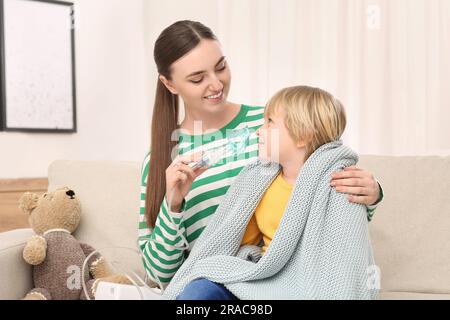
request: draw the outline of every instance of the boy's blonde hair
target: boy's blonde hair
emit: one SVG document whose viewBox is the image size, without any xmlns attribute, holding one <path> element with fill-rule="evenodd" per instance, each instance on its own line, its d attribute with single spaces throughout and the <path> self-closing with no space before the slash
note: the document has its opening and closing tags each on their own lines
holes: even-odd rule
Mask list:
<svg viewBox="0 0 450 320">
<path fill-rule="evenodd" d="M 329 93 L 321 89 L 305 86 L 297 86 L 283 89 L 274 95 L 267 104 L 266 111 L 266 117 L 269 117 L 278 111 L 281 106 L 285 114 L 284 123 L 295 142 L 306 142 L 306 152 L 305 161 L 318 148 L 322 145 L 340 139 L 346 127 L 346 117 L 344 108 L 341 102 Z"/>
</svg>

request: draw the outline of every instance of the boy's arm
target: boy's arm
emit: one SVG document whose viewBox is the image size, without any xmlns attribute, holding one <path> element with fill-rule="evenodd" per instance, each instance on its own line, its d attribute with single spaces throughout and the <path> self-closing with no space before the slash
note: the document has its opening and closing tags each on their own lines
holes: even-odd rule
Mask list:
<svg viewBox="0 0 450 320">
<path fill-rule="evenodd" d="M 329 264 L 335 270 L 329 274 L 336 275 L 336 283 L 347 283 L 341 288 L 336 288 L 337 299 L 375 299 L 378 294 L 378 288 L 369 286 L 370 275 L 367 271 L 376 266 L 373 255 L 373 250 L 371 245 L 368 224 L 366 217 L 366 209 L 363 205 L 348 202 L 345 196 L 333 190 L 330 197 L 330 205 L 328 214 L 333 220 L 332 235 L 328 242 L 335 254 L 330 256 Z"/>
</svg>

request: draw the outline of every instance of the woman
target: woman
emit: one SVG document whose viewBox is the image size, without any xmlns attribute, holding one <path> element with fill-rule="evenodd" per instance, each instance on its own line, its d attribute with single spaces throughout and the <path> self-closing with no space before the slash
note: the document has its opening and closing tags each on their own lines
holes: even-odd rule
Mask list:
<svg viewBox="0 0 450 320">
<path fill-rule="evenodd" d="M 221 202 L 234 179 L 244 167 L 258 158 L 258 138 L 255 132 L 264 122 L 264 107 L 255 107 L 231 103 L 227 99 L 231 83 L 231 73 L 218 41 L 210 29 L 200 23 L 191 21 L 178 21 L 164 30 L 155 43 L 154 56 L 159 75 L 155 100 L 152 123 L 151 151 L 144 160 L 142 168 L 140 221 L 139 226 L 139 245 L 143 255 L 144 264 L 150 278 L 165 288 L 184 261 L 186 257 Z M 369 221 L 372 216 L 374 207 L 382 198 L 381 188 L 371 173 L 352 166 L 339 173 L 335 173 L 331 182 L 338 192 L 349 194 L 349 201 L 366 205 Z M 239 129 L 247 126 L 253 133 L 247 144 L 244 154 L 237 157 L 230 157 L 210 168 L 193 170 L 188 164 L 196 158 L 198 153 L 223 143 L 229 130 Z M 182 122 L 178 125 L 179 97 L 183 100 L 185 108 L 185 116 Z"/>
</svg>

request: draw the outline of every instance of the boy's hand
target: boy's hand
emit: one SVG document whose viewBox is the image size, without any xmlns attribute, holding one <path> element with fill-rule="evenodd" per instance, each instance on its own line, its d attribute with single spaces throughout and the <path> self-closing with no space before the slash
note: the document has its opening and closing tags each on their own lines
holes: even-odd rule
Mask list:
<svg viewBox="0 0 450 320">
<path fill-rule="evenodd" d="M 353 203 L 363 204 L 367 206 L 375 204 L 378 200 L 380 196 L 380 188 L 372 173 L 356 167 L 356 166 L 346 167 L 343 172 L 337 172 L 332 174 L 331 186 L 335 187 L 337 192 L 348 194 L 348 200 Z"/>
</svg>

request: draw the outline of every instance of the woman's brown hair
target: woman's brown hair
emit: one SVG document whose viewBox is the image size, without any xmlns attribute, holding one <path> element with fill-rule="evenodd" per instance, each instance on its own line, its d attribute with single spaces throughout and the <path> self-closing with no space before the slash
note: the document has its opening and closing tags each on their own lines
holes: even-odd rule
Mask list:
<svg viewBox="0 0 450 320">
<path fill-rule="evenodd" d="M 154 228 L 160 208 L 165 195 L 166 189 L 165 171 L 172 161 L 172 152 L 176 147 L 178 141 L 173 141 L 173 134 L 178 128 L 179 100 L 178 96 L 171 93 L 158 77 L 158 79 L 152 121 L 151 132 L 151 149 L 147 183 L 145 205 L 145 215 L 147 224 L 150 228 Z M 154 50 L 154 58 L 159 75 L 164 76 L 166 79 L 171 80 L 171 65 L 184 56 L 197 46 L 202 39 L 217 40 L 216 36 L 209 28 L 198 22 L 185 20 L 174 23 L 164 30 L 157 39 Z"/>
</svg>

